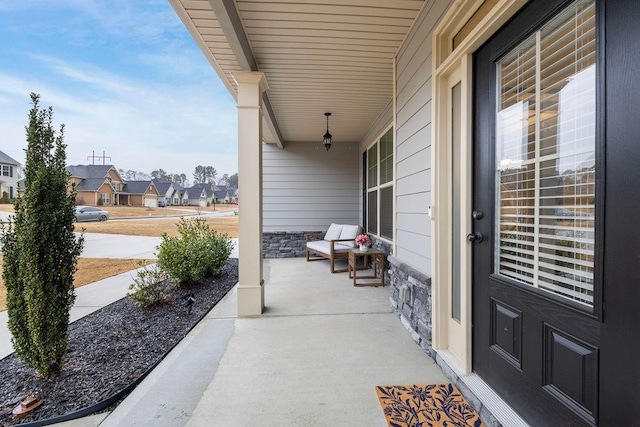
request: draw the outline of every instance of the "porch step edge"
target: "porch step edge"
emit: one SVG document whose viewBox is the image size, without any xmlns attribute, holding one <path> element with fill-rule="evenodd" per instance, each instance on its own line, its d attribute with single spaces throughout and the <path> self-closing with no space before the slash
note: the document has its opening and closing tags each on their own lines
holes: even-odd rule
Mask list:
<svg viewBox="0 0 640 427">
<path fill-rule="evenodd" d="M 461 370 L 456 362 L 455 356 L 448 351 L 437 350 L 437 362 L 442 367 L 445 374 L 454 381 L 465 397 L 469 399 L 471 404 L 476 407 L 484 421 L 491 424 L 485 411 L 488 411 L 490 416 L 494 418 L 498 425 L 510 427 L 529 427 L 529 424 L 494 391 L 480 376 L 475 373 L 466 374 Z"/>
</svg>

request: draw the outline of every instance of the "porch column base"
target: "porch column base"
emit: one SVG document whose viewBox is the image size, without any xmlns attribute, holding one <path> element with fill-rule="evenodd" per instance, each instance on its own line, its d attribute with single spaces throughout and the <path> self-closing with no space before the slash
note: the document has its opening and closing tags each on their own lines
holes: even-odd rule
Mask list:
<svg viewBox="0 0 640 427">
<path fill-rule="evenodd" d="M 258 286 L 243 286 L 239 285 L 237 290 L 238 300 L 238 316 L 242 317 L 253 316 L 259 316 L 262 314 L 264 307 L 264 281 L 261 281 Z"/>
</svg>

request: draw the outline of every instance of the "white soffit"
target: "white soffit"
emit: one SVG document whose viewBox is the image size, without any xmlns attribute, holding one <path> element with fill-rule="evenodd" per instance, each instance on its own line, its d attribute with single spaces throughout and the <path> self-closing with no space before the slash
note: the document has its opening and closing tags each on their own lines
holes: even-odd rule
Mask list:
<svg viewBox="0 0 640 427">
<path fill-rule="evenodd" d="M 362 139 L 373 122 L 392 98 L 393 78 L 392 61 L 425 0 L 236 0 L 236 7 L 259 71 L 264 72 L 269 86 L 268 95 L 283 141 L 296 141 L 320 143 L 326 128 L 325 112 L 332 112 L 328 127 L 334 138 L 334 143 L 357 143 Z M 209 0 L 169 0 L 234 97 L 236 89 L 231 73 L 241 67 L 215 16 Z M 267 132 L 267 140 L 273 140 Z"/>
</svg>

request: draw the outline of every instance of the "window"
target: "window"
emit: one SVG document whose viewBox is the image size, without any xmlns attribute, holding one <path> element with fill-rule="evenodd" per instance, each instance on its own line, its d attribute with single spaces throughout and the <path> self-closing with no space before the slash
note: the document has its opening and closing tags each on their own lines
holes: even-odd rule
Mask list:
<svg viewBox="0 0 640 427">
<path fill-rule="evenodd" d="M 13 167 L 8 165 L 2 165 L 2 176 L 12 177 L 13 175 Z"/>
<path fill-rule="evenodd" d="M 391 240 L 393 239 L 393 127 L 391 128 L 367 150 L 366 157 L 366 228 L 369 233 Z"/>
<path fill-rule="evenodd" d="M 596 170 L 595 154 L 596 144 L 596 74 L 595 1 L 579 0 L 505 56 L 498 64 L 498 78 L 496 140 L 497 209 L 495 271 L 508 278 L 588 307 L 593 307 L 594 288 L 595 196 Z"/>
<path fill-rule="evenodd" d="M 102 201 L 105 205 L 109 204 L 110 197 L 109 193 L 102 193 Z"/>
</svg>

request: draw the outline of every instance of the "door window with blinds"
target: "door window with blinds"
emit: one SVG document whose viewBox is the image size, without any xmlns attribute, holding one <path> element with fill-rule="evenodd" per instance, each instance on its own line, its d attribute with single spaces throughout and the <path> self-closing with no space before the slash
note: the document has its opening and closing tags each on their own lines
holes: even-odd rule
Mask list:
<svg viewBox="0 0 640 427">
<path fill-rule="evenodd" d="M 496 227 L 495 272 L 505 277 L 592 309 L 594 300 L 595 189 L 596 175 L 596 63 L 595 0 L 580 0 L 575 2 L 497 62 L 496 167 Z"/>
<path fill-rule="evenodd" d="M 393 128 L 390 128 L 379 140 L 368 149 L 366 155 L 367 166 L 366 220 L 367 218 L 366 227 L 368 232 L 379 236 L 389 240 L 393 240 Z"/>
</svg>

